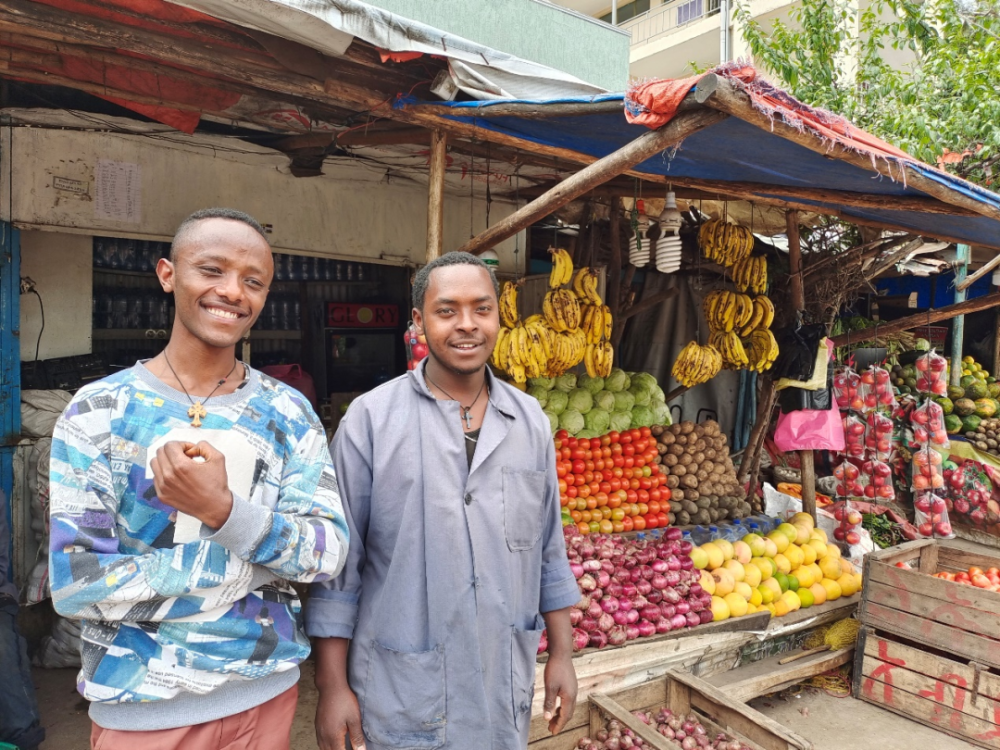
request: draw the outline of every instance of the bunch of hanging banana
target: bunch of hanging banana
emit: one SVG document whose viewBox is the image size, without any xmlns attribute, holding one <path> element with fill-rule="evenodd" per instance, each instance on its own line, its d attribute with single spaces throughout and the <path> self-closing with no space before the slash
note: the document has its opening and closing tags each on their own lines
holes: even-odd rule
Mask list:
<svg viewBox="0 0 1000 750">
<path fill-rule="evenodd" d="M 740 329 L 750 321 L 754 311 L 753 300 L 747 295 L 722 289 L 710 292 L 704 299 L 703 308 L 706 319 L 711 330 L 729 332 Z"/>
<path fill-rule="evenodd" d="M 581 328 L 571 332 L 559 333 L 553 332 L 552 356 L 548 364 L 547 377 L 558 377 L 581 362 L 585 357 L 587 345 L 585 336 Z"/>
<path fill-rule="evenodd" d="M 713 261 L 728 268 L 751 254 L 754 242 L 754 235 L 750 230 L 738 225 L 721 220 L 713 219 L 702 224 L 699 230 L 699 243 L 706 259 Z"/>
<path fill-rule="evenodd" d="M 713 345 L 701 346 L 693 340 L 682 351 L 675 362 L 672 369 L 672 376 L 679 383 L 689 388 L 712 379 L 722 369 L 723 361 L 721 353 Z"/>
<path fill-rule="evenodd" d="M 591 377 L 607 377 L 611 374 L 613 357 L 613 348 L 610 342 L 605 339 L 597 343 L 588 343 L 584 355 L 584 362 L 587 374 Z"/>
<path fill-rule="evenodd" d="M 732 277 L 737 288 L 744 292 L 750 291 L 756 294 L 763 294 L 767 287 L 767 259 L 763 256 L 755 256 L 751 255 L 736 262 L 732 267 Z"/>
<path fill-rule="evenodd" d="M 504 284 L 499 301 L 499 311 L 501 324 L 508 329 L 512 329 L 518 323 L 519 319 L 517 308 L 517 284 L 508 280 Z"/>
<path fill-rule="evenodd" d="M 538 322 L 529 325 L 518 322 L 513 328 L 501 328 L 493 354 L 492 362 L 495 366 L 507 372 L 518 383 L 525 383 L 527 378 L 540 377 L 547 371 L 548 361 L 544 342 L 546 335 Z"/>
<path fill-rule="evenodd" d="M 610 340 L 613 323 L 610 308 L 605 305 L 594 305 L 586 302 L 581 305 L 582 313 L 581 327 L 585 334 L 588 343 L 595 344 L 606 338 Z"/>
<path fill-rule="evenodd" d="M 750 334 L 750 346 L 747 353 L 749 360 L 749 370 L 756 372 L 762 372 L 771 368 L 778 355 L 779 349 L 775 338 L 770 330 L 766 328 L 757 328 Z"/>
<path fill-rule="evenodd" d="M 710 335 L 709 343 L 719 351 L 722 356 L 724 364 L 731 369 L 746 368 L 749 364 L 749 360 L 742 341 L 735 331 L 726 332 L 716 331 Z"/>
<path fill-rule="evenodd" d="M 570 331 L 579 328 L 582 321 L 582 311 L 576 295 L 568 289 L 556 289 L 547 292 L 543 300 L 543 316 L 553 330 L 560 332 Z"/>
<path fill-rule="evenodd" d="M 549 285 L 550 289 L 556 289 L 570 282 L 573 275 L 573 264 L 571 256 L 565 249 L 559 248 L 549 248 L 549 252 L 552 256 L 553 265 L 549 278 Z"/>
<path fill-rule="evenodd" d="M 774 318 L 774 308 L 773 304 L 768 297 L 761 295 L 753 298 L 753 311 L 750 320 L 738 330 L 741 338 L 747 338 L 755 330 L 759 328 L 769 328 Z"/>
<path fill-rule="evenodd" d="M 591 268 L 585 267 L 579 269 L 573 277 L 573 291 L 580 300 L 584 300 L 593 305 L 602 305 L 603 301 L 599 295 L 597 290 L 598 282 L 598 273 Z"/>
</svg>

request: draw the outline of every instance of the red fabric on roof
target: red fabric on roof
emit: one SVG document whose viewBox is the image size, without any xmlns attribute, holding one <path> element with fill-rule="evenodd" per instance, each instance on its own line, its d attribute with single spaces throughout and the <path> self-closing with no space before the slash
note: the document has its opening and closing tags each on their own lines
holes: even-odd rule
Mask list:
<svg viewBox="0 0 1000 750">
<path fill-rule="evenodd" d="M 397 63 L 402 63 L 414 60 L 423 56 L 422 52 L 409 51 L 397 52 L 390 51 L 378 48 L 381 60 L 384 63 L 391 61 Z"/>
<path fill-rule="evenodd" d="M 158 122 L 165 124 L 182 132 L 193 134 L 200 120 L 200 113 L 196 111 L 188 111 L 165 107 L 141 104 L 114 97 L 102 96 L 101 98 L 138 113 Z"/>
<path fill-rule="evenodd" d="M 777 118 L 801 130 L 814 132 L 825 140 L 878 157 L 915 161 L 912 157 L 899 149 L 854 126 L 844 118 L 826 111 L 803 104 L 762 78 L 753 66 L 740 63 L 729 63 L 710 72 L 729 79 L 736 86 L 748 94 L 755 108 L 773 118 Z M 681 79 L 655 80 L 635 85 L 626 93 L 625 114 L 629 122 L 657 129 L 669 122 L 674 116 L 683 98 L 697 85 L 704 75 Z"/>
</svg>

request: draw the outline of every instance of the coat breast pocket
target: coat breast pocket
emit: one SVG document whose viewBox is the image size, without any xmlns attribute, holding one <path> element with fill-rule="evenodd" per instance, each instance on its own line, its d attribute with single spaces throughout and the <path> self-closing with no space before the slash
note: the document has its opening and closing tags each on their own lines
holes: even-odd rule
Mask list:
<svg viewBox="0 0 1000 750">
<path fill-rule="evenodd" d="M 401 750 L 433 750 L 444 745 L 446 737 L 446 690 L 445 657 L 443 647 L 421 652 L 400 652 L 373 641 L 365 690 L 362 724 L 366 735 L 379 744 Z"/>
<path fill-rule="evenodd" d="M 502 472 L 502 490 L 504 509 L 504 528 L 506 541 L 509 549 L 514 552 L 529 550 L 539 541 L 542 531 L 546 472 L 531 470 L 517 470 L 505 467 Z"/>
</svg>

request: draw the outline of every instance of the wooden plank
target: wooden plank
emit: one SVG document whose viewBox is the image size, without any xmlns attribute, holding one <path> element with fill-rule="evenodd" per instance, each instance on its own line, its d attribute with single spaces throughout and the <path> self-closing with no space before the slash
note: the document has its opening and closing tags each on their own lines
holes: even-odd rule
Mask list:
<svg viewBox="0 0 1000 750">
<path fill-rule="evenodd" d="M 921 554 L 918 565 L 918 571 L 923 574 L 931 576 L 938 571 L 939 550 L 942 549 L 937 545 L 933 545 L 924 549 Z"/>
<path fill-rule="evenodd" d="M 899 589 L 874 580 L 866 596 L 868 602 L 903 611 L 950 627 L 993 638 L 1000 638 L 1000 620 L 993 614 L 981 611 L 971 607 L 960 607 L 948 602 L 920 594 Z M 996 649 L 1000 652 L 1000 643 Z"/>
<path fill-rule="evenodd" d="M 987 722 L 941 705 L 932 701 L 878 681 L 872 681 L 870 691 L 863 691 L 861 699 L 909 718 L 925 725 L 985 748 L 1000 749 L 1000 726 L 993 722 Z M 1000 714 L 995 719 L 1000 720 Z"/>
<path fill-rule="evenodd" d="M 864 661 L 863 674 L 866 685 L 878 683 L 891 685 L 893 690 L 902 690 L 927 699 L 942 706 L 991 723 L 995 716 L 1000 716 L 1000 703 L 984 696 L 978 696 L 976 703 L 972 703 L 972 695 L 964 679 L 958 679 L 952 674 L 947 679 L 930 677 L 913 671 L 901 668 L 893 668 L 891 679 L 887 684 L 884 669 L 895 666 L 867 656 Z"/>
<path fill-rule="evenodd" d="M 946 679 L 952 682 L 959 682 L 972 691 L 970 703 L 974 705 L 982 698 L 1000 701 L 1000 676 L 992 672 L 966 664 L 904 644 L 876 631 L 870 634 L 863 648 L 864 656 L 890 665 L 887 671 L 892 674 L 895 667 L 904 668 L 934 679 Z"/>
<path fill-rule="evenodd" d="M 941 579 L 915 571 L 902 569 L 874 561 L 870 564 L 866 581 L 882 583 L 902 590 L 926 596 L 961 607 L 977 609 L 1000 617 L 1000 597 L 997 593 Z"/>
<path fill-rule="evenodd" d="M 667 704 L 675 713 L 682 714 L 687 714 L 691 709 L 691 686 L 674 679 L 666 679 L 667 693 Z"/>
<path fill-rule="evenodd" d="M 997 267 L 1000 266 L 1000 253 L 986 263 L 974 273 L 955 285 L 955 291 L 963 291 Z"/>
<path fill-rule="evenodd" d="M 661 735 L 653 728 L 638 719 L 616 702 L 604 694 L 592 694 L 590 698 L 591 703 L 598 707 L 608 718 L 616 719 L 626 726 L 647 743 L 658 750 L 676 750 L 676 746 Z"/>
<path fill-rule="evenodd" d="M 583 728 L 585 732 L 582 736 L 587 736 L 590 730 L 589 726 L 590 708 L 588 699 L 577 700 L 574 711 L 568 720 L 560 737 L 571 731 Z M 529 729 L 529 743 L 544 739 L 551 736 L 548 726 L 549 721 L 544 718 L 544 714 L 539 714 L 532 717 Z"/>
<path fill-rule="evenodd" d="M 997 641 L 905 612 L 889 608 L 873 602 L 865 602 L 865 624 L 909 639 L 926 643 L 932 647 L 988 665 L 1000 668 L 1000 645 Z"/>
<path fill-rule="evenodd" d="M 619 100 L 578 103 L 537 103 L 533 102 L 499 103 L 495 104 L 487 102 L 474 106 L 456 108 L 438 104 L 412 104 L 407 106 L 408 111 L 445 117 L 482 118 L 505 117 L 511 116 L 523 119 L 545 119 L 555 117 L 591 116 L 601 114 L 623 114 L 623 101 Z M 688 110 L 692 106 L 690 102 L 683 107 Z"/>
<path fill-rule="evenodd" d="M 871 560 L 893 565 L 897 562 L 911 562 L 918 559 L 923 550 L 936 544 L 935 540 L 927 539 L 919 539 L 881 550 L 876 550 L 865 557 Z"/>
<path fill-rule="evenodd" d="M 1000 567 L 1000 554 L 994 556 L 979 554 L 969 550 L 942 544 L 939 548 L 939 559 L 946 561 L 954 567 L 966 570 L 971 566 L 976 566 L 986 569 L 990 567 Z"/>
<path fill-rule="evenodd" d="M 812 750 L 812 744 L 767 716 L 744 704 L 735 702 L 714 686 L 699 678 L 673 670 L 669 673 L 668 678 L 685 684 L 691 688 L 692 706 L 700 709 L 720 723 L 769 750 L 786 750 L 791 747 L 801 750 Z"/>
<path fill-rule="evenodd" d="M 737 669 L 708 677 L 706 681 L 716 686 L 735 701 L 747 702 L 756 697 L 783 689 L 847 663 L 853 659 L 854 649 L 850 648 L 823 652 L 782 665 L 778 662 L 788 654 L 783 654 L 746 665 Z"/>
<path fill-rule="evenodd" d="M 839 599 L 806 609 L 801 609 L 779 618 L 772 618 L 769 624 L 767 637 L 771 639 L 849 617 L 853 614 L 861 602 L 861 597 L 856 595 L 851 597 L 840 597 Z"/>
<path fill-rule="evenodd" d="M 553 736 L 549 734 L 546 726 L 546 735 L 535 740 L 529 742 L 529 746 L 530 750 L 575 750 L 580 739 L 590 736 L 589 724 L 582 727 L 577 727 L 573 729 L 565 729 L 557 735 Z M 589 711 L 589 703 L 585 703 L 585 705 Z"/>
<path fill-rule="evenodd" d="M 683 112 L 658 130 L 647 132 L 624 146 L 567 178 L 538 198 L 530 202 L 477 236 L 464 243 L 460 250 L 477 254 L 508 238 L 597 186 L 672 146 L 676 145 L 689 136 L 725 119 L 720 113 L 709 110 Z"/>
<path fill-rule="evenodd" d="M 1000 293 L 995 292 L 962 302 L 927 311 L 919 314 L 905 317 L 879 325 L 877 334 L 881 337 L 946 320 L 962 315 L 993 308 L 1000 305 Z M 855 333 L 832 337 L 833 346 L 838 347 L 846 345 L 849 340 L 855 343 L 862 343 L 863 332 L 853 332 Z M 874 336 L 874 327 L 870 330 Z"/>
</svg>

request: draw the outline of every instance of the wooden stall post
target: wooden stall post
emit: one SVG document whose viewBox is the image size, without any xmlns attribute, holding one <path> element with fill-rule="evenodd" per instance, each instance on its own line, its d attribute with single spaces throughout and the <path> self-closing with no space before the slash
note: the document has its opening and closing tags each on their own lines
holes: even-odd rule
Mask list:
<svg viewBox="0 0 1000 750">
<path fill-rule="evenodd" d="M 793 308 L 798 313 L 804 312 L 805 308 L 798 210 L 789 210 L 786 214 L 786 221 L 789 256 L 790 285 Z M 803 511 L 816 518 L 815 477 L 814 455 L 812 450 L 799 451 L 800 458 Z"/>
<path fill-rule="evenodd" d="M 959 315 L 952 319 L 951 367 L 950 384 L 954 386 L 960 385 L 962 374 L 962 356 L 964 340 L 964 315 Z M 966 287 L 963 283 L 966 279 L 971 251 L 970 245 L 958 244 L 956 254 L 954 303 L 960 303 L 966 300 Z"/>
<path fill-rule="evenodd" d="M 615 320 L 620 313 L 620 302 L 622 259 L 622 253 L 620 231 L 620 224 L 622 205 L 620 197 L 615 197 L 611 200 L 610 215 L 610 239 L 611 257 L 607 274 L 606 293 L 607 302 Z"/>
<path fill-rule="evenodd" d="M 428 197 L 427 240 L 425 262 L 429 263 L 436 258 L 441 256 L 443 251 L 443 205 L 446 165 L 446 158 L 447 136 L 443 131 L 433 131 L 431 137 Z"/>
</svg>

